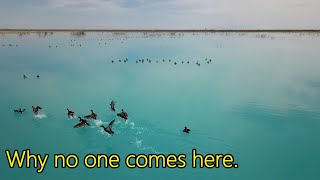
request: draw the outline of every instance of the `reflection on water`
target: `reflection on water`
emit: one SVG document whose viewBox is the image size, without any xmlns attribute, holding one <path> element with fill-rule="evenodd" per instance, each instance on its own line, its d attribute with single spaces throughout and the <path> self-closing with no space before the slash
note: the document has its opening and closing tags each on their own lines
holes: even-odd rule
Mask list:
<svg viewBox="0 0 320 180">
<path fill-rule="evenodd" d="M 320 147 L 319 137 L 320 105 L 320 70 L 319 36 L 316 32 L 311 34 L 289 33 L 110 33 L 54 33 L 49 32 L 38 34 L 1 34 L 0 39 L 0 80 L 1 114 L 4 122 L 0 130 L 2 139 L 0 148 L 3 153 L 5 149 L 30 149 L 35 153 L 75 153 L 82 157 L 89 153 L 118 153 L 121 157 L 121 169 L 84 169 L 82 164 L 76 169 L 55 169 L 49 164 L 42 175 L 35 175 L 33 169 L 8 169 L 5 157 L 0 154 L 0 164 L 2 168 L 0 179 L 5 179 L 4 174 L 15 179 L 31 178 L 35 179 L 78 178 L 106 178 L 175 179 L 179 178 L 190 179 L 197 177 L 204 179 L 315 179 L 319 176 L 316 170 Z M 123 163 L 126 155 L 132 153 L 140 154 L 161 153 L 187 154 L 188 167 L 184 169 L 127 169 Z M 191 169 L 191 151 L 194 147 L 200 153 L 206 154 L 231 153 L 239 165 L 239 169 Z M 79 116 L 85 116 L 92 108 L 98 115 L 99 121 L 88 120 L 92 126 L 78 129 L 72 127 L 78 122 L 78 118 L 68 119 L 66 108 L 70 108 Z M 115 112 L 111 112 L 108 104 L 115 99 L 117 113 L 123 109 L 129 114 L 129 120 L 125 121 L 117 117 Z M 115 135 L 111 136 L 102 131 L 100 125 L 107 125 L 112 119 L 116 119 L 113 128 Z M 34 117 L 30 108 L 34 104 L 41 105 L 45 114 L 40 117 Z M 19 107 L 28 109 L 23 115 L 17 115 L 12 111 Z M 183 134 L 182 130 L 185 125 L 192 130 L 190 134 Z M 23 74 L 28 77 L 24 81 Z"/>
</svg>

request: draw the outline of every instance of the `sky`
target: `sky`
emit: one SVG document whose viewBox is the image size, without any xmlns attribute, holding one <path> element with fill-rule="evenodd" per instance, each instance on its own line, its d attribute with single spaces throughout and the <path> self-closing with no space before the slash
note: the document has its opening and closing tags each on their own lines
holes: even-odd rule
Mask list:
<svg viewBox="0 0 320 180">
<path fill-rule="evenodd" d="M 0 28 L 46 28 L 61 29 L 66 28 L 81 29 L 320 29 L 320 0 L 0 0 Z"/>
</svg>

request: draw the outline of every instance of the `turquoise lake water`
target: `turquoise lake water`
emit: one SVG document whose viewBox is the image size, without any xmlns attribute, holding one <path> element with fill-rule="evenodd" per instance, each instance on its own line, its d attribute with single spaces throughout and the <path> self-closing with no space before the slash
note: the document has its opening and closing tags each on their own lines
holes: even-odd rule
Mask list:
<svg viewBox="0 0 320 180">
<path fill-rule="evenodd" d="M 69 33 L 33 34 L 20 36 L 13 34 L 0 35 L 0 108 L 2 123 L 0 127 L 0 179 L 116 179 L 125 179 L 132 178 L 160 180 L 165 179 L 181 179 L 190 180 L 195 178 L 206 179 L 266 179 L 319 179 L 320 143 L 320 38 L 319 34 L 253 33 L 243 34 L 233 33 L 87 33 L 82 36 L 76 36 Z M 132 153 L 137 154 L 186 154 L 187 167 L 183 169 L 158 168 L 130 169 L 124 165 L 125 156 Z M 42 174 L 37 174 L 35 168 L 9 168 L 5 151 L 30 149 L 34 154 L 50 154 L 49 160 Z M 239 167 L 230 169 L 221 168 L 191 168 L 191 155 L 192 148 L 203 154 L 232 154 Z M 82 159 L 86 154 L 119 154 L 121 159 L 120 169 L 100 168 L 88 169 L 84 167 Z M 79 166 L 74 169 L 53 167 L 53 155 L 58 153 L 79 155 Z M 91 126 L 77 129 L 73 128 L 79 119 L 68 119 L 66 107 L 75 112 L 78 117 L 89 114 L 92 108 L 98 115 L 98 121 L 88 120 Z M 124 109 L 130 117 L 127 122 L 117 117 L 115 113 L 110 111 L 110 101 L 115 99 L 117 112 Z M 112 119 L 116 119 L 113 129 L 115 134 L 110 136 L 103 132 L 99 126 L 108 124 Z M 38 105 L 42 107 L 41 116 L 34 116 L 31 107 Z M 28 109 L 22 114 L 13 113 L 13 110 L 21 107 Z M 183 134 L 182 130 L 185 125 L 192 130 L 190 134 Z M 144 63 L 135 63 L 140 59 L 145 59 Z M 146 62 L 146 58 L 151 59 L 151 63 Z M 205 62 L 211 58 L 211 64 Z M 23 80 L 23 74 L 28 78 Z"/>
</svg>

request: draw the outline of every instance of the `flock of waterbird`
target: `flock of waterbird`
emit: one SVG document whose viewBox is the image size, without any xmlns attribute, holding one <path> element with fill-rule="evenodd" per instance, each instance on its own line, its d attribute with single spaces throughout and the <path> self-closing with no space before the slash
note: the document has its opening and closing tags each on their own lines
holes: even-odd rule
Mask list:
<svg viewBox="0 0 320 180">
<path fill-rule="evenodd" d="M 170 59 L 168 60 L 163 59 L 161 60 L 152 60 L 149 58 L 143 59 L 145 58 L 140 58 L 140 59 L 135 61 L 136 64 L 146 64 L 154 62 L 156 63 L 163 62 L 163 63 L 167 61 L 167 62 L 171 63 L 171 61 L 174 65 L 178 65 L 179 63 L 184 64 L 192 64 L 193 61 L 188 60 L 184 61 L 175 61 Z M 122 38 L 114 38 L 106 39 L 110 41 L 115 40 L 121 41 L 121 43 L 124 43 L 125 40 L 129 39 L 129 37 L 126 37 Z M 82 47 L 82 44 L 77 44 L 75 39 L 73 39 L 69 40 L 73 43 L 70 44 L 71 47 L 75 47 L 77 46 Z M 129 60 L 127 58 L 123 60 L 119 59 L 118 61 L 114 60 L 111 60 L 111 63 L 115 63 L 117 62 L 122 63 L 120 62 L 127 63 Z M 212 59 L 206 58 L 205 59 L 204 63 L 210 64 L 212 61 Z M 106 45 L 107 43 L 102 41 L 106 40 L 104 39 L 100 39 L 99 45 L 103 45 L 102 44 Z M 47 47 L 52 48 L 58 48 L 58 45 L 50 45 Z M 195 65 L 199 66 L 201 65 L 201 61 L 196 61 Z M 11 44 L 7 44 L 7 46 L 18 46 L 18 45 Z M 5 44 L 2 44 L 2 46 L 6 46 Z"/>
<path fill-rule="evenodd" d="M 89 119 L 96 120 L 97 120 L 98 115 L 92 110 L 89 110 L 92 112 L 89 114 L 84 116 L 83 118 L 79 116 L 79 118 L 78 116 L 80 122 L 72 127 L 77 128 L 78 128 L 86 126 L 90 126 L 90 124 L 88 121 Z M 115 134 L 114 133 L 114 130 L 113 132 L 112 127 L 115 121 L 115 119 L 113 119 L 106 128 L 104 125 L 99 126 L 105 131 L 105 132 L 111 135 Z M 125 120 L 125 122 L 128 118 L 128 115 L 122 108 L 121 112 L 117 113 L 117 116 Z M 39 106 L 32 106 L 32 110 L 35 115 L 39 115 L 40 110 L 42 110 L 43 109 Z M 67 117 L 71 119 L 71 118 L 75 118 L 76 116 L 75 112 L 72 111 L 67 108 Z M 115 112 L 115 101 L 111 101 L 110 105 L 111 111 Z M 27 110 L 25 109 L 20 108 L 15 110 L 14 111 L 14 112 L 22 114 Z"/>
<path fill-rule="evenodd" d="M 90 126 L 88 119 L 97 120 L 98 115 L 92 110 L 90 110 L 92 114 L 86 115 L 82 118 L 83 117 L 78 117 L 80 122 L 72 127 L 77 128 L 78 128 L 86 126 Z M 115 119 L 113 119 L 108 125 L 106 128 L 104 125 L 99 126 L 105 131 L 105 132 L 111 135 L 115 134 L 114 133 L 114 131 L 112 129 L 113 125 L 115 121 Z M 120 113 L 117 113 L 117 116 L 125 120 L 125 122 L 128 118 L 128 114 L 122 109 Z M 75 112 L 72 111 L 67 108 L 67 114 L 68 118 L 72 118 L 76 117 Z M 111 111 L 115 112 L 115 101 L 112 100 L 110 104 Z"/>
<path fill-rule="evenodd" d="M 150 63 L 154 62 L 156 63 L 163 62 L 163 63 L 167 61 L 168 62 L 170 63 L 173 62 L 171 59 L 167 60 L 163 59 L 162 61 L 156 60 L 152 60 L 148 58 L 144 59 L 143 57 L 142 59 L 136 60 L 136 64 Z M 111 59 L 111 63 L 117 63 L 115 62 L 123 63 L 121 62 L 126 63 L 129 61 L 127 58 L 123 60 L 119 59 L 118 61 L 112 60 Z M 206 58 L 204 59 L 205 63 L 210 64 L 212 61 L 212 59 Z M 181 64 L 189 64 L 193 63 L 189 60 L 187 61 L 181 61 Z M 198 66 L 202 65 L 201 64 L 198 60 L 195 64 Z M 177 61 L 173 61 L 175 62 L 172 64 L 176 65 L 178 64 Z"/>
<path fill-rule="evenodd" d="M 149 64 L 153 62 L 157 63 L 161 62 L 163 63 L 167 62 L 172 63 L 175 65 L 180 64 L 178 63 L 185 64 L 192 64 L 193 61 L 188 60 L 186 61 L 175 61 L 170 59 L 168 60 L 163 59 L 161 60 L 153 60 L 149 58 L 143 59 L 145 58 L 141 58 L 135 61 L 136 64 Z M 77 128 L 78 128 L 86 126 L 91 126 L 87 119 L 97 120 L 97 114 L 92 110 L 91 109 L 91 114 L 87 115 L 82 118 L 83 117 L 78 117 L 80 122 L 72 127 Z M 114 132 L 112 129 L 115 119 L 113 119 L 108 125 L 106 128 L 104 125 L 99 126 L 107 133 L 113 136 Z M 125 122 L 128 118 L 128 115 L 122 108 L 121 112 L 117 113 L 117 116 L 125 120 Z M 37 107 L 32 106 L 32 110 L 35 115 L 38 115 L 40 110 L 43 109 L 39 106 L 35 106 Z M 67 114 L 68 118 L 74 118 L 76 117 L 75 113 L 67 108 Z M 117 61 L 115 60 L 111 60 L 111 63 L 115 63 L 117 62 L 122 63 L 126 63 L 129 61 L 127 58 L 122 60 L 120 59 Z M 111 101 L 110 105 L 111 111 L 115 112 L 116 111 L 115 106 L 115 101 Z M 25 109 L 20 108 L 13 111 L 20 114 L 22 114 L 27 110 Z M 80 44 L 76 45 L 75 40 L 71 40 L 72 44 L 69 45 L 73 47 L 78 46 L 83 46 Z M 212 63 L 212 59 L 206 58 L 205 58 L 204 62 L 208 64 Z M 186 127 L 184 127 L 183 132 L 188 134 L 191 130 Z M 121 44 L 125 40 L 127 39 L 125 38 L 116 38 L 116 40 L 121 40 Z M 52 48 L 58 48 L 58 45 L 50 45 L 47 47 Z M 201 65 L 200 61 L 196 61 L 195 65 L 199 66 Z M 27 79 L 27 75 L 23 75 L 23 79 Z M 8 46 L 17 46 L 19 45 L 8 44 Z M 38 76 L 37 74 L 36 78 L 40 78 L 39 74 Z M 99 43 L 99 45 L 103 44 L 103 43 Z M 7 46 L 3 44 L 2 46 Z M 114 39 L 110 39 L 108 40 L 112 40 Z"/>
<path fill-rule="evenodd" d="M 84 116 L 83 118 L 79 116 L 79 123 L 73 126 L 74 128 L 78 128 L 86 126 L 90 126 L 90 124 L 88 121 L 89 119 L 93 120 L 97 120 L 98 115 L 92 110 L 89 110 L 92 112 L 89 114 Z M 106 128 L 104 125 L 99 126 L 105 131 L 105 132 L 111 135 L 114 135 L 114 131 L 112 129 L 115 119 L 113 119 L 108 125 Z M 122 108 L 120 113 L 119 111 L 117 114 L 117 116 L 125 120 L 126 122 L 128 119 L 128 114 Z M 42 110 L 42 107 L 38 106 L 32 106 L 32 110 L 35 115 L 39 115 L 40 110 Z M 67 109 L 67 116 L 69 119 L 77 117 L 76 116 L 76 114 L 68 108 Z M 116 107 L 115 109 L 116 102 L 112 100 L 109 105 L 112 112 L 116 112 Z M 14 112 L 21 114 L 23 114 L 26 110 L 27 109 L 18 108 L 20 109 L 15 109 Z M 186 127 L 184 127 L 183 132 L 185 133 L 189 133 L 190 131 L 191 130 Z M 27 79 L 27 75 L 23 75 L 23 79 Z M 38 75 L 35 77 L 39 78 L 40 76 Z"/>
</svg>

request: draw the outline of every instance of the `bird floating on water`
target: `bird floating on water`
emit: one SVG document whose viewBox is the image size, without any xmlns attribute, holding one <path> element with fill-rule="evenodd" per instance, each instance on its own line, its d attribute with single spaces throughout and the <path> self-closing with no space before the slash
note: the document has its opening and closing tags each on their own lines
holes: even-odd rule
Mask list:
<svg viewBox="0 0 320 180">
<path fill-rule="evenodd" d="M 75 115 L 75 113 L 67 108 L 68 113 L 67 114 L 68 118 L 73 118 Z"/>
<path fill-rule="evenodd" d="M 184 127 L 183 132 L 185 133 L 189 133 L 190 131 L 191 130 L 186 127 Z"/>
<path fill-rule="evenodd" d="M 110 104 L 111 111 L 115 111 L 115 101 L 112 100 Z"/>
<path fill-rule="evenodd" d="M 15 112 L 17 112 L 21 114 L 27 109 L 22 109 L 20 108 L 16 110 L 13 111 Z"/>
</svg>

